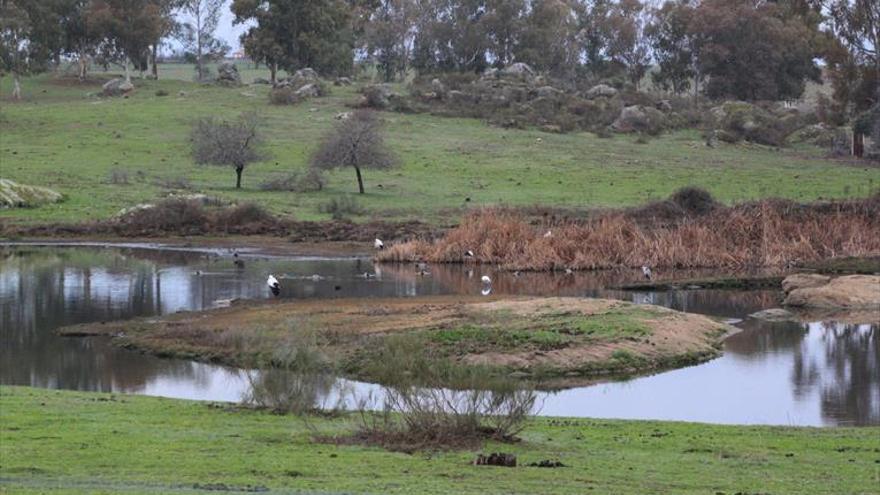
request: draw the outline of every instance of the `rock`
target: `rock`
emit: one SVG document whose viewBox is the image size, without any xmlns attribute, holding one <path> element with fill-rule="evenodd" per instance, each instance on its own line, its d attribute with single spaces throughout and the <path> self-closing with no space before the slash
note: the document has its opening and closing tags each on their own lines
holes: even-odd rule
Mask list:
<svg viewBox="0 0 880 495">
<path fill-rule="evenodd" d="M 21 184 L 8 179 L 0 178 L 0 208 L 35 207 L 41 204 L 60 202 L 64 197 L 59 193 L 51 189 L 43 187 Z"/>
<path fill-rule="evenodd" d="M 431 88 L 432 90 L 438 98 L 442 98 L 446 92 L 446 88 L 444 84 L 438 78 L 434 78 L 431 82 Z"/>
<path fill-rule="evenodd" d="M 483 465 L 509 467 L 516 467 L 517 463 L 517 459 L 514 454 L 500 453 L 492 453 L 487 456 L 482 454 L 479 454 L 472 464 L 478 466 Z"/>
<path fill-rule="evenodd" d="M 551 86 L 541 86 L 536 89 L 535 93 L 538 97 L 549 98 L 553 98 L 564 94 L 564 92 L 558 89 Z"/>
<path fill-rule="evenodd" d="M 673 110 L 672 104 L 671 104 L 670 100 L 659 100 L 659 101 L 655 103 L 655 108 L 665 113 L 668 112 L 672 112 Z"/>
<path fill-rule="evenodd" d="M 391 99 L 394 93 L 389 85 L 385 84 L 375 84 L 373 85 L 365 86 L 362 91 L 362 93 L 365 98 L 365 106 L 378 109 L 387 109 L 390 105 Z"/>
<path fill-rule="evenodd" d="M 506 67 L 500 71 L 500 76 L 524 79 L 533 77 L 535 75 L 535 71 L 527 64 L 521 62 L 517 62 Z"/>
<path fill-rule="evenodd" d="M 562 126 L 551 124 L 545 124 L 540 127 L 541 132 L 556 133 L 562 133 L 563 131 L 561 127 Z"/>
<path fill-rule="evenodd" d="M 260 77 L 258 77 L 253 79 L 253 84 L 266 85 L 271 84 L 270 80 Z"/>
<path fill-rule="evenodd" d="M 557 468 L 566 467 L 566 465 L 561 462 L 557 460 L 541 460 L 541 461 L 528 464 L 529 467 L 550 468 Z"/>
<path fill-rule="evenodd" d="M 230 62 L 222 62 L 217 69 L 218 74 L 216 80 L 218 84 L 229 86 L 236 86 L 241 84 L 241 78 L 236 65 Z"/>
<path fill-rule="evenodd" d="M 346 120 L 350 118 L 352 114 L 350 113 L 352 112 L 340 112 L 342 113 L 337 113 L 334 117 L 335 120 Z"/>
<path fill-rule="evenodd" d="M 102 96 L 121 96 L 131 92 L 134 88 L 133 84 L 130 83 L 121 78 L 115 78 L 105 83 L 102 87 Z"/>
<path fill-rule="evenodd" d="M 603 97 L 608 98 L 616 96 L 618 94 L 618 90 L 608 85 L 604 84 L 599 84 L 589 89 L 586 93 L 586 97 L 589 99 L 593 99 Z"/>
<path fill-rule="evenodd" d="M 337 77 L 334 81 L 334 85 L 339 86 L 349 86 L 352 84 L 352 80 L 350 78 L 346 77 Z"/>
<path fill-rule="evenodd" d="M 799 273 L 791 275 L 785 278 L 782 283 L 783 292 L 787 294 L 796 289 L 822 286 L 828 283 L 832 278 L 824 275 Z"/>
<path fill-rule="evenodd" d="M 306 84 L 295 91 L 294 94 L 297 98 L 303 98 L 316 97 L 320 96 L 321 92 L 320 87 L 316 84 Z"/>
<path fill-rule="evenodd" d="M 637 105 L 624 107 L 618 117 L 611 126 L 615 131 L 627 133 L 632 132 L 644 132 L 650 134 L 655 134 L 660 132 L 665 126 L 665 117 L 660 111 L 654 108 Z"/>
<path fill-rule="evenodd" d="M 787 321 L 797 320 L 796 314 L 781 308 L 772 308 L 751 314 L 749 317 L 756 319 L 772 322 Z"/>
<path fill-rule="evenodd" d="M 785 298 L 784 305 L 796 307 L 817 308 L 842 308 L 869 309 L 877 311 L 880 316 L 880 276 L 872 275 L 849 275 L 833 279 L 825 285 L 792 289 Z"/>
</svg>

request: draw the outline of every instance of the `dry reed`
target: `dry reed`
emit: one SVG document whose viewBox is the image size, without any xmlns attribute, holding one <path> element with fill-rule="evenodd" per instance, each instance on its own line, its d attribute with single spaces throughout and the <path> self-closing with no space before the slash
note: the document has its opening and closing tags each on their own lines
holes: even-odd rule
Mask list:
<svg viewBox="0 0 880 495">
<path fill-rule="evenodd" d="M 526 216 L 503 209 L 482 209 L 466 216 L 461 224 L 434 242 L 414 241 L 393 245 L 378 254 L 376 259 L 386 262 L 485 263 L 511 270 L 534 270 L 538 271 L 607 269 L 645 265 L 670 268 L 728 268 L 775 267 L 843 256 L 868 256 L 880 254 L 880 194 L 865 199 L 803 204 L 779 200 L 769 200 L 716 208 L 704 213 L 684 214 L 674 219 L 651 219 L 644 209 L 600 212 L 588 218 L 553 224 L 548 236 L 548 226 L 531 224 Z M 469 250 L 474 252 L 473 258 L 465 255 Z"/>
</svg>

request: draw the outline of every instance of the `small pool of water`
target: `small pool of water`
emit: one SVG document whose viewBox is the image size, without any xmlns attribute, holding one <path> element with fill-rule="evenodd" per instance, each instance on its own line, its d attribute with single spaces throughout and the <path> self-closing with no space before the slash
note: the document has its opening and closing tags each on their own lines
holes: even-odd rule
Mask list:
<svg viewBox="0 0 880 495">
<path fill-rule="evenodd" d="M 604 290 L 608 286 L 637 280 L 640 274 L 630 271 L 567 275 L 529 274 L 517 276 L 487 267 L 431 266 L 431 276 L 419 276 L 414 266 L 374 267 L 369 260 L 358 258 L 261 258 L 219 250 L 160 250 L 137 247 L 45 247 L 10 245 L 0 247 L 0 383 L 64 389 L 131 393 L 204 400 L 239 401 L 249 390 L 255 372 L 177 359 L 161 359 L 120 349 L 101 338 L 59 338 L 52 331 L 64 325 L 209 308 L 227 299 L 270 297 L 264 281 L 270 272 L 282 279 L 284 298 L 397 297 L 436 294 L 480 293 L 480 276 L 491 275 L 494 293 L 615 297 L 693 312 L 739 319 L 742 332 L 726 340 L 724 356 L 704 364 L 643 377 L 539 394 L 540 414 L 558 416 L 678 420 L 736 424 L 828 425 L 880 425 L 880 324 L 852 325 L 834 321 L 804 323 L 769 323 L 745 318 L 748 314 L 780 304 L 777 291 L 700 290 L 632 293 Z M 342 388 L 362 393 L 380 391 L 375 385 L 341 380 L 325 393 Z M 679 273 L 674 276 L 700 276 L 706 273 Z"/>
</svg>

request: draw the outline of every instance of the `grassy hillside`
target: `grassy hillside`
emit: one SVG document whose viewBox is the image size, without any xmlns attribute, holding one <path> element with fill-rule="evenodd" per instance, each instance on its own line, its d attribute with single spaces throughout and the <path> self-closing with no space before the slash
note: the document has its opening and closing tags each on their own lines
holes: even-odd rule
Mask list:
<svg viewBox="0 0 880 495">
<path fill-rule="evenodd" d="M 9 102 L 10 78 L 0 79 L 0 177 L 56 190 L 68 198 L 63 203 L 0 213 L 15 222 L 77 221 L 111 216 L 126 206 L 155 199 L 166 191 L 167 180 L 187 179 L 197 191 L 230 199 L 258 201 L 278 213 L 292 214 L 302 220 L 330 218 L 318 210 L 321 204 L 357 191 L 354 173 L 345 169 L 332 173 L 325 191 L 302 194 L 258 191 L 257 184 L 270 177 L 303 169 L 323 132 L 334 124 L 334 116 L 356 98 L 356 88 L 333 88 L 333 95 L 291 107 L 269 106 L 266 87 L 218 88 L 186 82 L 190 68 L 178 65 L 161 73 L 179 77 L 153 81 L 134 80 L 138 90 L 128 99 L 102 99 L 88 95 L 99 90 L 100 81 L 86 85 L 45 75 L 23 81 L 24 102 Z M 639 145 L 631 135 L 602 139 L 587 133 L 561 135 L 495 128 L 475 120 L 386 113 L 388 141 L 401 157 L 402 166 L 390 171 L 364 173 L 368 194 L 358 198 L 367 213 L 359 218 L 401 219 L 416 218 L 444 224 L 456 220 L 460 209 L 489 204 L 579 207 L 632 205 L 663 197 L 683 185 L 701 185 L 725 202 L 774 196 L 799 200 L 866 195 L 880 186 L 880 167 L 823 159 L 823 151 L 809 146 L 782 150 L 746 144 L 704 147 L 696 131 L 674 132 Z M 191 120 L 206 115 L 233 116 L 243 111 L 257 111 L 265 117 L 267 138 L 274 158 L 244 171 L 244 190 L 234 191 L 234 172 L 223 168 L 196 166 L 189 157 L 188 134 Z M 128 176 L 128 184 L 113 184 L 110 175 Z M 161 88 L 169 96 L 156 96 Z"/>
<path fill-rule="evenodd" d="M 3 386 L 0 390 L 0 493 L 205 493 L 209 490 L 284 493 L 474 493 L 482 495 L 506 493 L 676 494 L 763 493 L 856 494 L 878 493 L 879 428 L 810 428 L 718 426 L 688 423 L 638 421 L 534 419 L 525 429 L 518 444 L 488 444 L 476 451 L 397 453 L 371 447 L 326 445 L 310 441 L 314 434 L 333 435 L 351 431 L 353 418 L 326 419 L 293 417 L 195 402 L 133 396 L 67 392 Z M 516 468 L 471 466 L 477 452 L 515 452 L 520 465 Z M 524 466 L 547 459 L 560 460 L 566 467 L 551 469 Z"/>
</svg>

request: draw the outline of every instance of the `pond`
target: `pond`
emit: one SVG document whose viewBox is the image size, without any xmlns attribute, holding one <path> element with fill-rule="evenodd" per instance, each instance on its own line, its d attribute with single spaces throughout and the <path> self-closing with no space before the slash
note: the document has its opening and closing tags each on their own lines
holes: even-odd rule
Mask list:
<svg viewBox="0 0 880 495">
<path fill-rule="evenodd" d="M 725 341 L 723 356 L 707 363 L 652 375 L 539 394 L 540 415 L 558 416 L 674 420 L 732 424 L 827 425 L 880 425 L 880 324 L 849 324 L 837 321 L 767 323 L 746 317 L 751 313 L 779 305 L 780 293 L 773 291 L 695 290 L 638 293 L 605 290 L 609 286 L 639 279 L 639 273 L 614 271 L 568 275 L 502 273 L 489 267 L 431 266 L 429 276 L 420 276 L 414 266 L 375 266 L 365 258 L 263 257 L 225 250 L 159 249 L 147 245 L 70 247 L 21 245 L 0 246 L 0 383 L 77 390 L 131 393 L 202 400 L 237 401 L 247 394 L 255 372 L 177 359 L 163 359 L 121 349 L 100 338 L 60 338 L 52 332 L 65 325 L 210 308 L 234 298 L 270 298 L 265 279 L 272 272 L 284 282 L 283 298 L 400 297 L 435 294 L 480 293 L 482 274 L 492 275 L 494 293 L 614 297 L 731 319 L 743 330 Z M 336 384 L 359 393 L 375 392 L 378 386 L 340 379 Z M 697 276 L 706 274 L 681 272 L 674 276 Z"/>
</svg>

